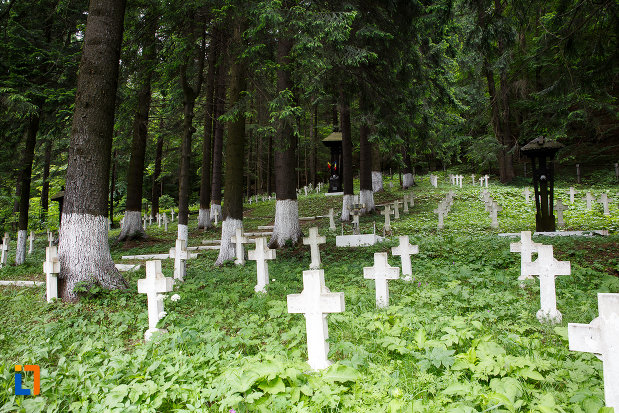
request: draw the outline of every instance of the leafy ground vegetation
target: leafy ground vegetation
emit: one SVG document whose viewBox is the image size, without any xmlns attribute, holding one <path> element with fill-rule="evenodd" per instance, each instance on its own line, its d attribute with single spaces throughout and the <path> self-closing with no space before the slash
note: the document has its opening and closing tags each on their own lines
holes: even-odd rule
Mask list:
<svg viewBox="0 0 619 413">
<path fill-rule="evenodd" d="M 477 188 L 468 184 L 462 189 L 451 187 L 441 175 L 439 189 L 430 188 L 427 178 L 414 188 L 415 206 L 393 224 L 394 235 L 410 235 L 411 243 L 418 244 L 420 253 L 412 258 L 414 282 L 390 282 L 391 307 L 376 310 L 373 283 L 363 279 L 362 268 L 373 264 L 373 252 L 387 251 L 398 242 L 394 238 L 372 248 L 336 249 L 333 232 L 321 249 L 326 284 L 332 291 L 345 292 L 346 312 L 328 316 L 332 367 L 318 374 L 308 371 L 304 316 L 286 312 L 286 295 L 302 291 L 302 271 L 309 267 L 309 247 L 285 247 L 269 265 L 271 280 L 267 295 L 254 294 L 256 264 L 213 266 L 216 252 L 207 252 L 188 262 L 186 281 L 174 287 L 182 300 L 165 302 L 167 315 L 159 324 L 169 332 L 145 344 L 142 334 L 147 327 L 146 297 L 137 293 L 137 279 L 145 277 L 144 269 L 126 275 L 130 288 L 125 291 L 90 291 L 78 304 L 46 303 L 44 288 L 2 287 L 0 291 L 0 411 L 131 411 L 398 412 L 517 412 L 603 412 L 602 363 L 591 354 L 568 352 L 567 322 L 588 323 L 597 316 L 597 292 L 619 292 L 619 213 L 616 202 L 611 207 L 611 217 L 605 217 L 599 205 L 586 212 L 584 194 L 589 189 L 596 196 L 612 187 L 611 196 L 617 198 L 615 186 L 581 186 L 575 203 L 569 204 L 568 183 L 558 182 L 557 193 L 570 208 L 564 215 L 568 230 L 610 229 L 610 237 L 538 238 L 534 241 L 555 245 L 555 258 L 572 261 L 572 275 L 557 278 L 557 304 L 564 317 L 561 325 L 542 326 L 534 316 L 539 307 L 539 289 L 536 281 L 519 288 L 519 255 L 508 252 L 511 240 L 496 233 L 534 230 L 534 205 L 524 203 L 523 186 L 489 186 L 490 193 L 504 209 L 499 215 L 500 230 L 492 230 Z M 117 230 L 110 232 L 111 251 L 117 263 L 122 255 L 164 252 L 173 244 L 175 224 L 168 233 L 153 226 L 145 243 L 116 244 Z M 14 396 L 14 364 L 37 364 L 41 366 L 41 394 L 36 397 Z M 0 278 L 44 280 L 41 271 L 45 245 L 42 233 L 26 266 L 2 268 Z M 329 207 L 340 208 L 341 198 L 316 194 L 300 199 L 301 216 L 325 215 Z M 245 230 L 269 223 L 274 213 L 274 200 L 245 206 Z M 445 229 L 438 232 L 433 208 L 450 188 L 456 192 L 453 209 L 445 220 Z M 198 231 L 192 218 L 191 245 L 219 237 L 218 230 Z M 382 227 L 382 215 L 362 217 L 361 226 L 364 233 Z M 377 195 L 377 204 L 402 197 L 395 178 L 395 187 Z M 327 233 L 327 218 L 312 222 L 303 222 L 304 229 L 317 224 Z M 163 273 L 172 277 L 173 261 L 163 261 Z M 390 264 L 399 266 L 399 260 L 389 256 Z M 31 386 L 31 376 L 23 386 Z"/>
</svg>

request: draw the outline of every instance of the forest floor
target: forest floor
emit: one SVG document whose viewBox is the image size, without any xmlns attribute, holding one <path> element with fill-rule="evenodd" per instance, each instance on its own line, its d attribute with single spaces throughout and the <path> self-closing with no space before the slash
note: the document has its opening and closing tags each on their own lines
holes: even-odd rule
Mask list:
<svg viewBox="0 0 619 413">
<path fill-rule="evenodd" d="M 610 206 L 611 217 L 603 216 L 600 204 L 586 212 L 584 196 L 590 190 L 596 198 L 610 189 L 610 198 L 618 198 L 616 185 L 579 185 L 558 181 L 555 192 L 570 209 L 564 213 L 567 230 L 609 230 L 610 236 L 574 237 L 534 237 L 534 241 L 554 245 L 554 257 L 571 262 L 572 275 L 556 277 L 557 308 L 564 314 L 562 324 L 541 325 L 534 315 L 539 308 L 539 288 L 536 280 L 519 287 L 520 255 L 509 252 L 509 244 L 518 238 L 498 237 L 498 233 L 534 230 L 534 203 L 526 204 L 522 192 L 526 181 L 507 186 L 491 183 L 488 191 L 503 209 L 498 215 L 500 229 L 490 229 L 490 218 L 480 198 L 480 188 L 466 183 L 462 189 L 449 185 L 441 173 L 438 188 L 432 188 L 426 178 L 407 193 L 415 194 L 415 205 L 398 220 L 392 220 L 393 236 L 383 243 L 364 248 L 335 248 L 335 238 L 343 229 L 328 233 L 328 217 L 301 223 L 305 234 L 316 224 L 328 242 L 320 247 L 326 285 L 333 292 L 345 292 L 346 312 L 328 315 L 331 367 L 319 373 L 308 371 L 304 316 L 287 312 L 285 295 L 302 292 L 302 271 L 309 269 L 309 246 L 286 247 L 277 251 L 277 259 L 269 262 L 270 279 L 266 294 L 255 294 L 256 264 L 213 266 L 218 251 L 201 252 L 197 259 L 187 261 L 187 280 L 174 286 L 180 301 L 165 300 L 166 317 L 159 324 L 168 331 L 145 343 L 142 338 L 148 324 L 145 295 L 137 293 L 137 280 L 145 277 L 144 269 L 124 274 L 130 286 L 126 291 L 93 290 L 77 304 L 46 303 L 44 287 L 0 287 L 0 412 L 27 411 L 132 411 L 399 412 L 480 412 L 484 411 L 599 412 L 603 405 L 602 363 L 593 355 L 568 351 L 567 323 L 590 323 L 597 315 L 597 292 L 619 293 L 619 212 L 616 201 Z M 363 279 L 363 267 L 373 266 L 373 253 L 388 251 L 397 244 L 397 235 L 409 235 L 411 244 L 419 244 L 419 254 L 412 256 L 414 282 L 390 281 L 390 307 L 376 310 L 373 281 Z M 116 243 L 119 230 L 110 231 L 111 256 L 120 264 L 122 255 L 168 252 L 176 236 L 176 222 L 166 232 L 156 226 L 149 228 L 147 242 Z M 0 279 L 43 280 L 44 237 L 41 233 L 25 266 L 0 268 Z M 38 364 L 41 368 L 41 394 L 35 397 L 14 396 L 15 364 Z M 326 197 L 322 193 L 299 197 L 300 216 L 326 215 L 329 208 L 341 211 L 341 197 Z M 245 206 L 244 231 L 273 223 L 275 200 Z M 449 189 L 456 193 L 443 230 L 437 230 L 436 206 Z M 196 210 L 190 220 L 190 246 L 201 245 L 201 239 L 220 239 L 220 228 L 203 231 L 196 229 Z M 403 198 L 396 179 L 375 197 L 377 204 Z M 383 216 L 376 214 L 361 217 L 361 232 L 382 232 Z M 173 259 L 161 263 L 166 276 L 173 275 Z M 579 190 L 574 204 L 569 203 L 569 185 Z M 400 267 L 399 258 L 389 255 L 389 264 Z M 32 386 L 32 377 L 26 375 L 24 387 Z"/>
</svg>

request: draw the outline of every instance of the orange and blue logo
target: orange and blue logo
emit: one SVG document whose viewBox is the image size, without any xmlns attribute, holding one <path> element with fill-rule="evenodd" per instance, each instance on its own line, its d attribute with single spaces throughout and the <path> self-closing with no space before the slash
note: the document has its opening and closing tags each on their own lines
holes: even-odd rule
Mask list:
<svg viewBox="0 0 619 413">
<path fill-rule="evenodd" d="M 15 365 L 15 395 L 29 396 L 30 395 L 37 396 L 40 392 L 40 367 L 37 365 Z M 22 388 L 22 367 L 24 372 L 30 371 L 34 372 L 34 382 L 32 391 L 26 387 L 26 389 Z"/>
</svg>

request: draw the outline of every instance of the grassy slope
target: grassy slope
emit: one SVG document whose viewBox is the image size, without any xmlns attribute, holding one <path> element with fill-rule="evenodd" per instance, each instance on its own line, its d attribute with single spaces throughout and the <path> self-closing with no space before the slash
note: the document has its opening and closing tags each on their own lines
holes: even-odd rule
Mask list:
<svg viewBox="0 0 619 413">
<path fill-rule="evenodd" d="M 481 411 L 499 405 L 496 411 L 597 411 L 602 405 L 601 362 L 591 355 L 567 351 L 567 322 L 589 323 L 597 314 L 596 292 L 619 292 L 619 259 L 618 244 L 619 212 L 613 203 L 611 218 L 602 216 L 600 207 L 584 212 L 584 192 L 565 214 L 568 229 L 611 229 L 610 237 L 535 239 L 555 245 L 555 258 L 572 261 L 572 275 L 557 278 L 557 303 L 565 321 L 556 328 L 540 325 L 534 317 L 539 305 L 538 286 L 531 282 L 525 290 L 518 287 L 519 255 L 509 253 L 509 239 L 499 238 L 489 229 L 490 219 L 479 199 L 479 187 L 453 188 L 442 181 L 438 189 L 430 188 L 427 179 L 412 191 L 417 196 L 411 213 L 392 223 L 394 235 L 408 234 L 421 252 L 413 258 L 414 283 L 390 282 L 391 308 L 375 310 L 373 285 L 362 277 L 362 267 L 372 265 L 373 252 L 387 251 L 396 241 L 361 249 L 336 249 L 333 233 L 321 249 L 326 282 L 331 291 L 345 291 L 346 313 L 329 315 L 332 368 L 319 374 L 308 374 L 303 316 L 286 312 L 286 295 L 302 291 L 301 273 L 310 263 L 309 247 L 287 248 L 277 252 L 277 260 L 268 263 L 272 280 L 268 295 L 254 295 L 255 265 L 213 267 L 216 252 L 206 252 L 188 263 L 187 281 L 175 289 L 183 298 L 177 302 L 165 301 L 168 314 L 160 324 L 170 332 L 148 344 L 141 340 L 147 325 L 145 297 L 136 293 L 137 278 L 144 278 L 144 270 L 126 275 L 132 288 L 124 292 L 99 292 L 77 304 L 45 303 L 43 288 L 0 288 L 0 411 L 27 410 L 74 411 L 227 411 L 232 408 L 241 411 Z M 500 233 L 534 229 L 533 204 L 525 205 L 521 187 L 490 186 L 490 192 L 504 208 L 499 215 Z M 149 242 L 118 245 L 113 240 L 118 231 L 111 232 L 112 255 L 118 263 L 121 255 L 166 251 L 173 244 L 175 224 L 168 234 L 154 227 Z M 41 365 L 41 397 L 13 397 L 13 376 L 16 363 Z M 25 266 L 1 268 L 0 279 L 41 279 L 44 242 L 42 238 Z M 340 209 L 341 198 L 316 194 L 300 200 L 300 216 L 325 215 L 329 207 Z M 274 200 L 246 206 L 245 227 L 248 231 L 272 222 Z M 436 230 L 435 205 L 449 188 L 457 193 L 443 231 Z M 191 220 L 190 245 L 198 245 L 203 238 L 219 238 L 218 230 L 199 232 Z M 388 189 L 377 196 L 377 204 L 402 196 L 402 190 Z M 380 229 L 383 216 L 362 217 L 362 232 L 370 232 L 375 219 Z M 567 187 L 559 183 L 557 193 L 568 202 Z M 164 273 L 172 277 L 173 261 L 163 262 Z M 317 221 L 324 234 L 329 221 L 325 218 Z M 593 187 L 596 195 L 607 188 Z M 316 223 L 302 223 L 305 230 Z M 392 266 L 400 263 L 390 256 Z"/>
</svg>

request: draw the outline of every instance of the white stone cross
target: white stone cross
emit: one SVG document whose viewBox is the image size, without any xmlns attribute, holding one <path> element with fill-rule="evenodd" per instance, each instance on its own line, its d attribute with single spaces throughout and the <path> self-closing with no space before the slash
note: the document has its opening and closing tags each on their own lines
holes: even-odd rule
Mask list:
<svg viewBox="0 0 619 413">
<path fill-rule="evenodd" d="M 395 279 L 399 279 L 400 270 L 399 267 L 393 267 L 388 264 L 387 257 L 387 253 L 374 253 L 374 267 L 364 267 L 363 270 L 365 279 L 375 279 L 376 301 L 377 308 L 384 308 L 389 306 L 389 299 L 388 280 Z"/>
<path fill-rule="evenodd" d="M 360 210 L 354 209 L 356 210 L 350 211 L 350 213 L 353 217 L 352 221 L 353 229 L 354 234 L 359 234 L 360 232 L 359 227 L 360 223 L 359 222 Z"/>
<path fill-rule="evenodd" d="M 7 264 L 8 253 L 9 247 L 10 238 L 7 231 L 4 236 L 1 248 L 0 263 L 0 268 L 5 265 Z"/>
<path fill-rule="evenodd" d="M 557 200 L 556 204 L 554 208 L 557 212 L 557 223 L 559 227 L 563 227 L 565 225 L 563 217 L 563 211 L 569 209 L 568 206 L 567 206 L 563 204 L 561 199 L 557 199 Z"/>
<path fill-rule="evenodd" d="M 276 258 L 276 251 L 267 247 L 266 237 L 261 237 L 255 239 L 256 245 L 255 250 L 248 251 L 248 260 L 255 260 L 257 264 L 257 284 L 254 289 L 257 292 L 267 293 L 265 288 L 269 281 L 268 263 L 267 260 L 271 260 Z"/>
<path fill-rule="evenodd" d="M 524 194 L 526 201 L 527 205 L 530 201 L 530 198 L 531 192 L 529 188 L 528 187 L 524 189 Z"/>
<path fill-rule="evenodd" d="M 177 280 L 183 281 L 186 274 L 186 265 L 185 261 L 189 258 L 189 253 L 187 249 L 187 245 L 185 240 L 176 239 L 175 248 L 170 249 L 169 256 L 174 259 L 174 279 Z"/>
<path fill-rule="evenodd" d="M 46 259 L 43 266 L 43 270 L 46 275 L 46 294 L 47 302 L 51 302 L 53 298 L 58 298 L 57 285 L 57 277 L 60 272 L 60 263 L 58 257 L 57 248 L 55 245 L 50 247 L 46 247 Z"/>
<path fill-rule="evenodd" d="M 569 191 L 570 197 L 570 202 L 573 203 L 574 203 L 574 196 L 576 193 L 575 189 L 573 188 L 575 187 L 570 187 Z"/>
<path fill-rule="evenodd" d="M 303 245 L 310 245 L 311 253 L 311 260 L 310 269 L 316 269 L 320 268 L 321 264 L 321 259 L 320 255 L 319 244 L 326 244 L 326 237 L 320 236 L 317 227 L 311 227 L 309 230 L 309 238 L 303 238 Z"/>
<path fill-rule="evenodd" d="M 143 230 L 146 230 L 147 228 L 147 224 L 146 215 L 144 215 L 143 219 L 142 217 L 143 223 Z"/>
<path fill-rule="evenodd" d="M 162 218 L 161 214 L 157 213 L 156 216 L 158 227 L 161 228 Z"/>
<path fill-rule="evenodd" d="M 33 251 L 33 244 L 35 240 L 34 232 L 31 229 L 30 234 L 30 235 L 28 239 L 29 241 L 29 247 L 28 254 L 31 254 Z"/>
<path fill-rule="evenodd" d="M 168 218 L 166 213 L 164 211 L 163 216 L 163 218 L 162 218 L 164 226 L 164 231 L 167 232 L 168 230 L 168 222 L 169 224 Z"/>
<path fill-rule="evenodd" d="M 219 209 L 214 209 L 212 212 L 213 217 L 214 221 L 214 225 L 217 226 L 219 217 Z"/>
<path fill-rule="evenodd" d="M 171 209 L 171 222 L 174 222 L 174 217 L 175 213 L 174 209 Z"/>
<path fill-rule="evenodd" d="M 231 242 L 235 244 L 235 248 L 236 258 L 234 262 L 237 265 L 245 265 L 245 254 L 244 250 L 243 243 L 248 243 L 249 239 L 243 235 L 243 228 L 237 227 L 235 231 L 235 236 L 231 237 Z"/>
<path fill-rule="evenodd" d="M 485 183 L 485 187 L 488 188 L 488 185 L 489 175 L 485 175 L 484 177 Z"/>
<path fill-rule="evenodd" d="M 608 216 L 610 215 L 609 206 L 609 202 L 612 202 L 612 199 L 609 199 L 607 194 L 603 192 L 598 201 L 598 202 L 602 204 L 604 212 L 602 213 L 606 216 Z"/>
<path fill-rule="evenodd" d="M 458 180 L 459 178 L 459 187 L 462 188 L 463 186 L 463 175 L 459 175 Z"/>
<path fill-rule="evenodd" d="M 434 213 L 438 214 L 438 229 L 443 229 L 444 227 L 444 218 L 447 214 L 447 212 L 443 204 L 441 204 L 443 203 L 439 204 L 437 209 L 433 210 Z"/>
<path fill-rule="evenodd" d="M 334 209 L 330 207 L 328 215 L 329 217 L 329 230 L 335 231 L 336 230 L 334 218 Z"/>
<path fill-rule="evenodd" d="M 408 203 L 409 203 L 408 199 L 408 195 L 406 194 L 404 194 L 402 203 L 403 205 L 403 213 L 409 213 Z"/>
<path fill-rule="evenodd" d="M 399 245 L 396 247 L 392 247 L 392 255 L 396 256 L 400 256 L 401 260 L 401 265 L 402 273 L 405 277 L 402 279 L 405 281 L 411 281 L 412 277 L 411 254 L 418 254 L 418 245 L 413 245 L 409 244 L 409 236 L 399 236 Z"/>
<path fill-rule="evenodd" d="M 389 205 L 385 205 L 385 209 L 380 213 L 385 216 L 384 231 L 389 232 L 391 231 L 390 220 L 391 210 Z"/>
<path fill-rule="evenodd" d="M 531 231 L 521 231 L 521 238 L 520 242 L 510 244 L 510 252 L 519 252 L 521 255 L 521 274 L 518 278 L 518 280 L 533 279 L 533 276 L 525 272 L 525 266 L 532 262 L 532 254 L 538 252 L 538 247 L 544 244 L 533 242 L 531 238 Z"/>
<path fill-rule="evenodd" d="M 152 226 L 152 217 L 153 219 L 152 215 L 150 215 L 148 216 L 149 226 Z"/>
<path fill-rule="evenodd" d="M 54 239 L 53 232 L 51 231 L 47 231 L 48 246 L 53 246 Z"/>
<path fill-rule="evenodd" d="M 499 211 L 502 211 L 502 207 L 498 205 L 497 201 L 493 201 L 490 207 L 490 213 L 492 221 L 491 223 L 491 227 L 494 228 L 499 228 L 499 226 L 497 214 Z"/>
<path fill-rule="evenodd" d="M 540 297 L 541 307 L 536 316 L 540 322 L 560 323 L 562 319 L 562 314 L 557 310 L 556 305 L 555 276 L 560 275 L 571 275 L 571 263 L 568 261 L 558 261 L 553 256 L 553 245 L 538 245 L 538 259 L 533 262 L 523 264 L 522 274 L 533 275 L 537 275 L 540 280 Z"/>
<path fill-rule="evenodd" d="M 592 209 L 592 203 L 594 200 L 594 198 L 590 192 L 587 192 L 586 195 L 586 210 L 588 210 L 588 211 Z"/>
<path fill-rule="evenodd" d="M 412 193 L 410 194 L 409 195 L 410 207 L 413 207 L 414 205 L 414 194 Z"/>
<path fill-rule="evenodd" d="M 612 407 L 619 412 L 619 294 L 614 293 L 598 293 L 598 309 L 599 315 L 589 324 L 568 323 L 569 350 L 574 351 L 594 353 L 603 362 L 603 374 L 605 401 L 606 407 Z"/>
<path fill-rule="evenodd" d="M 160 331 L 157 327 L 158 321 L 165 316 L 163 298 L 162 293 L 173 291 L 174 279 L 164 276 L 161 269 L 161 260 L 146 261 L 146 279 L 138 279 L 138 293 L 143 293 L 147 294 L 148 313 L 149 323 L 149 327 L 144 336 L 146 341 L 150 340 L 153 333 Z"/>
<path fill-rule="evenodd" d="M 308 190 L 307 186 L 304 186 L 304 191 L 306 197 L 308 194 Z"/>
<path fill-rule="evenodd" d="M 313 370 L 320 370 L 328 367 L 331 363 L 328 359 L 329 346 L 327 341 L 328 337 L 328 326 L 326 317 L 328 313 L 337 313 L 345 311 L 345 300 L 343 292 L 333 293 L 325 286 L 324 277 L 324 270 L 303 271 L 303 290 L 301 294 L 287 294 L 287 303 L 288 313 L 301 313 L 305 314 L 308 355 L 308 363 Z"/>
<path fill-rule="evenodd" d="M 400 218 L 399 209 L 399 205 L 401 202 L 402 201 L 395 200 L 394 202 L 393 200 L 394 215 L 394 219 L 398 219 Z"/>
</svg>

